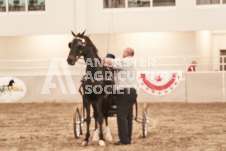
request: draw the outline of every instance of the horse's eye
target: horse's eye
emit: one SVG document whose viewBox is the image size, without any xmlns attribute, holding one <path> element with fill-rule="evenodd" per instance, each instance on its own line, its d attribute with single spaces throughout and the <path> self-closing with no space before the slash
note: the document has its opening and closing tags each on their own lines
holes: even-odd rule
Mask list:
<svg viewBox="0 0 226 151">
<path fill-rule="evenodd" d="M 71 48 L 72 43 L 70 42 L 68 45 L 69 48 Z"/>
</svg>

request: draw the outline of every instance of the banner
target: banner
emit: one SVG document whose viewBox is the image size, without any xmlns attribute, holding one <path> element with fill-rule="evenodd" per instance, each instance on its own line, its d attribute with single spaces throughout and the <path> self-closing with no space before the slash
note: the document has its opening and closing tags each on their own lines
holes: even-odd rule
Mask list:
<svg viewBox="0 0 226 151">
<path fill-rule="evenodd" d="M 138 82 L 142 88 L 143 89 L 147 92 L 153 95 L 161 96 L 166 95 L 170 93 L 174 90 L 175 90 L 178 85 L 182 77 L 182 72 L 180 71 L 157 71 L 149 72 L 145 71 L 147 72 L 139 72 L 138 75 Z"/>
</svg>

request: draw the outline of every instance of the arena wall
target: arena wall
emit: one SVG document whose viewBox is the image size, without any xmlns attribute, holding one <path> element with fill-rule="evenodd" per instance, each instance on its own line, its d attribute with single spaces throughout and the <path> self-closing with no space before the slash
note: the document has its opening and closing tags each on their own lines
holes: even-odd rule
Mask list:
<svg viewBox="0 0 226 151">
<path fill-rule="evenodd" d="M 54 59 L 50 61 L 18 61 L 10 66 L 4 68 L 3 61 L 0 62 L 1 66 L 1 75 L 0 77 L 1 85 L 7 85 L 9 81 L 2 81 L 1 79 L 5 77 L 9 77 L 9 80 L 19 78 L 26 86 L 27 91 L 25 96 L 21 99 L 16 101 L 21 103 L 30 102 L 81 102 L 82 98 L 78 91 L 80 85 L 80 81 L 85 72 L 85 65 L 77 63 L 75 66 L 68 66 L 66 60 L 62 58 L 60 59 Z M 160 95 L 152 94 L 147 92 L 142 88 L 140 88 L 138 99 L 139 102 L 208 102 L 225 102 L 226 96 L 225 97 L 226 77 L 224 71 L 199 71 L 191 73 L 187 72 L 186 71 L 187 64 L 183 64 L 183 59 L 180 57 L 173 58 L 169 57 L 164 59 L 170 60 L 168 59 L 178 60 L 177 64 L 174 62 L 166 64 L 161 63 L 157 63 L 155 67 L 147 67 L 145 68 L 137 67 L 137 71 L 156 71 L 159 73 L 163 71 L 168 73 L 173 72 L 181 73 L 181 80 L 177 83 L 177 87 L 165 95 Z M 4 96 L 13 97 L 15 93 L 11 94 L 7 91 L 3 93 L 1 91 L 0 102 L 4 102 Z M 157 58 L 157 62 L 162 59 L 162 57 Z M 28 64 L 33 66 L 21 66 Z M 161 93 L 165 92 L 164 88 L 163 90 Z M 49 66 L 46 68 L 47 64 Z"/>
<path fill-rule="evenodd" d="M 159 96 L 148 93 L 141 88 L 138 95 L 138 102 L 190 102 L 194 103 L 194 102 L 198 103 L 209 102 L 225 102 L 225 94 L 223 91 L 226 85 L 222 82 L 222 73 L 219 72 L 215 73 L 191 73 L 187 74 L 187 79 L 183 78 L 180 82 L 177 88 L 167 95 Z M 38 103 L 45 102 L 75 102 L 80 103 L 82 100 L 82 98 L 78 91 L 80 83 L 81 76 L 77 75 L 71 75 L 74 83 L 72 84 L 76 90 L 76 94 L 70 90 L 71 85 L 67 81 L 65 76 L 61 75 L 63 82 L 63 87 L 57 76 L 53 76 L 51 82 L 57 85 L 54 89 L 49 85 L 47 86 L 50 91 L 46 91 L 45 87 L 45 83 L 47 76 L 14 76 L 20 79 L 25 83 L 27 88 L 27 92 L 23 99 L 19 100 L 18 103 L 27 103 L 34 102 Z"/>
<path fill-rule="evenodd" d="M 49 92 L 45 92 L 44 88 L 46 77 L 47 76 L 33 76 L 35 77 L 27 76 L 16 76 L 25 82 L 27 87 L 27 93 L 25 97 L 20 101 L 18 101 L 22 103 L 35 102 L 39 103 L 44 102 L 73 102 L 80 103 L 82 100 L 82 98 L 79 92 L 78 91 L 79 85 L 80 87 L 80 82 L 81 76 L 72 76 L 76 91 L 76 94 L 71 93 L 69 89 L 67 81 L 65 77 L 66 76 L 62 76 L 63 84 L 64 85 L 66 89 L 65 88 L 66 94 L 62 89 L 62 85 L 60 85 L 59 81 L 57 77 L 58 76 L 53 76 L 51 83 L 55 83 L 56 84 L 56 88 L 50 88 L 50 94 Z"/>
</svg>

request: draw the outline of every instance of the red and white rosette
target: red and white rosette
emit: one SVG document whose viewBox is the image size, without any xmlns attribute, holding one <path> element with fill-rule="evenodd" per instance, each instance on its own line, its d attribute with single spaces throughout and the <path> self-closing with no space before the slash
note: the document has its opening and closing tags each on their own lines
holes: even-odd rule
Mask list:
<svg viewBox="0 0 226 151">
<path fill-rule="evenodd" d="M 138 76 L 137 78 L 138 82 L 143 89 L 147 92 L 154 95 L 161 96 L 166 95 L 172 92 L 178 86 L 180 81 L 182 78 L 182 72 L 180 71 L 155 71 L 151 72 L 138 72 Z"/>
</svg>

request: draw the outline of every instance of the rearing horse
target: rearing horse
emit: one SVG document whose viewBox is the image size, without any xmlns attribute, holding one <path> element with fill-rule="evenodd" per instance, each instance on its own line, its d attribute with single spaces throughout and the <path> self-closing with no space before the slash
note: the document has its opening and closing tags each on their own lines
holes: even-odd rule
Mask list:
<svg viewBox="0 0 226 151">
<path fill-rule="evenodd" d="M 77 60 L 82 56 L 83 56 L 86 63 L 86 74 L 83 80 L 81 81 L 84 94 L 83 97 L 83 101 L 87 114 L 86 123 L 87 121 L 87 131 L 86 136 L 82 144 L 84 146 L 88 145 L 89 137 L 90 137 L 89 126 L 91 121 L 90 112 L 90 105 L 92 105 L 94 110 L 94 116 L 96 121 L 98 121 L 99 127 L 99 145 L 101 146 L 105 146 L 105 142 L 104 141 L 102 127 L 104 117 L 107 123 L 107 112 L 110 106 L 108 105 L 110 105 L 109 101 L 111 100 L 112 95 L 106 93 L 105 88 L 106 84 L 108 87 L 107 92 L 111 92 L 113 84 L 113 80 L 108 80 L 112 78 L 112 75 L 110 71 L 107 67 L 103 66 L 103 64 L 101 60 L 97 54 L 97 50 L 95 46 L 87 36 L 84 36 L 85 30 L 81 35 L 80 33 L 76 35 L 72 32 L 72 33 L 74 37 L 73 41 L 69 43 L 70 52 L 67 61 L 69 65 L 74 65 Z M 96 78 L 97 72 L 105 78 Z M 98 90 L 95 92 L 89 90 L 95 90 L 93 89 Z M 106 73 L 107 72 L 108 77 L 105 77 Z"/>
</svg>

